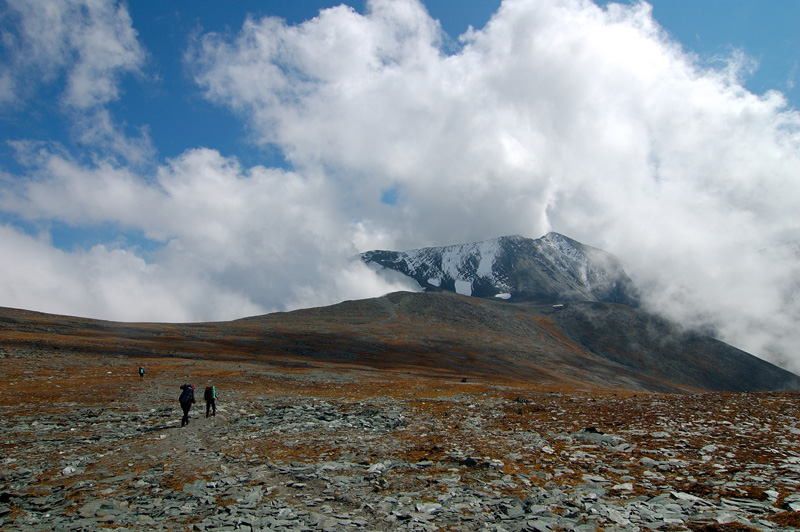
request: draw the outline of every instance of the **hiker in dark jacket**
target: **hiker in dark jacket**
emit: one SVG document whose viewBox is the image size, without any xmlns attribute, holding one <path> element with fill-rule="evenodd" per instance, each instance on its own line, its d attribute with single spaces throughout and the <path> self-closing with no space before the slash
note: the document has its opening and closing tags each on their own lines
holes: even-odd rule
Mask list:
<svg viewBox="0 0 800 532">
<path fill-rule="evenodd" d="M 181 427 L 183 427 L 189 423 L 189 414 L 191 407 L 195 402 L 194 393 L 194 386 L 190 384 L 181 385 L 182 392 L 179 398 L 180 405 L 183 411 L 183 417 L 181 421 Z"/>
<path fill-rule="evenodd" d="M 215 385 L 205 387 L 204 398 L 206 405 L 206 417 L 209 417 L 209 413 L 211 410 L 213 416 L 217 415 L 216 414 L 216 406 L 215 402 L 216 398 L 216 394 Z"/>
</svg>

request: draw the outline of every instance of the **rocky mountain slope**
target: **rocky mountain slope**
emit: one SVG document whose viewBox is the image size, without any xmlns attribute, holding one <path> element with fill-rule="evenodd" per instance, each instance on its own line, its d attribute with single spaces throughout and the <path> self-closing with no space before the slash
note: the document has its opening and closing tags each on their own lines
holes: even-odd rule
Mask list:
<svg viewBox="0 0 800 532">
<path fill-rule="evenodd" d="M 426 291 L 444 290 L 477 297 L 498 297 L 503 299 L 561 303 L 569 301 L 595 301 L 620 303 L 632 306 L 638 306 L 638 293 L 618 258 L 601 250 L 587 246 L 557 233 L 552 232 L 539 239 L 531 239 L 518 236 L 507 236 L 469 244 L 404 251 L 369 251 L 360 256 L 367 264 L 401 273 L 413 279 Z"/>
<path fill-rule="evenodd" d="M 127 357 L 154 356 L 209 360 L 238 360 L 278 366 L 314 367 L 329 364 L 442 377 L 521 382 L 557 387 L 671 392 L 708 390 L 727 391 L 800 390 L 800 377 L 718 341 L 679 328 L 640 309 L 612 303 L 582 302 L 548 305 L 527 302 L 515 303 L 462 296 L 445 292 L 419 293 L 400 292 L 377 298 L 347 302 L 327 307 L 272 314 L 227 322 L 191 324 L 136 324 L 69 318 L 9 309 L 0 311 L 0 348 L 18 348 L 33 345 L 49 351 L 93 353 Z"/>
</svg>

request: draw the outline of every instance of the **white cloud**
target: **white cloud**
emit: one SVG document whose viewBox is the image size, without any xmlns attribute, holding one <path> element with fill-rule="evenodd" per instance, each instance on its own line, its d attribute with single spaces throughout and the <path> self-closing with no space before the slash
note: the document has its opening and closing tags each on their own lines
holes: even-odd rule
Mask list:
<svg viewBox="0 0 800 532">
<path fill-rule="evenodd" d="M 112 0 L 7 0 L 7 9 L 3 16 L 7 21 L 13 21 L 2 34 L 8 62 L 5 66 L 3 89 L 0 93 L 0 103 L 9 102 L 20 104 L 31 91 L 30 84 L 48 83 L 65 74 L 66 82 L 62 97 L 64 103 L 71 108 L 86 109 L 102 105 L 119 97 L 117 78 L 127 72 L 137 72 L 144 62 L 144 53 L 138 42 L 127 9 Z"/>
<path fill-rule="evenodd" d="M 1 234 L 20 265 L 42 259 L 40 276 L 4 263 L 2 301 L 42 301 L 90 315 L 114 316 L 114 306 L 129 298 L 140 319 L 145 319 L 154 300 L 167 319 L 215 319 L 363 297 L 394 289 L 347 259 L 358 251 L 460 243 L 513 233 L 537 237 L 551 229 L 617 254 L 645 288 L 648 305 L 691 325 L 716 323 L 724 340 L 797 369 L 800 270 L 796 253 L 778 253 L 781 243 L 799 238 L 795 212 L 800 197 L 800 117 L 778 93 L 751 95 L 738 82 L 748 62 L 734 55 L 718 70 L 707 69 L 661 32 L 646 4 L 600 8 L 586 0 L 507 0 L 485 28 L 468 32 L 458 53 L 444 55 L 439 25 L 413 0 L 372 0 L 363 15 L 346 7 L 332 8 L 300 26 L 289 26 L 277 19 L 247 20 L 237 35 L 202 35 L 186 57 L 207 97 L 243 116 L 258 142 L 277 145 L 293 165 L 294 171 L 242 166 L 212 149 L 192 149 L 146 176 L 102 159 L 89 167 L 48 147 L 29 152 L 30 180 L 12 179 L 0 196 L 2 209 L 38 227 L 52 219 L 75 225 L 115 224 L 162 244 L 152 253 L 107 246 L 64 253 L 6 226 Z M 100 91 L 64 97 L 79 106 L 116 97 L 100 85 Z M 137 63 L 120 59 L 116 66 L 80 71 L 117 73 Z M 47 275 L 72 290 L 48 291 Z M 381 201 L 389 191 L 396 202 Z"/>
<path fill-rule="evenodd" d="M 242 312 L 252 316 L 263 312 L 263 308 L 256 304 L 245 294 L 239 294 L 227 287 L 217 286 L 195 268 L 170 269 L 147 263 L 132 252 L 121 249 L 109 249 L 101 245 L 85 250 L 68 253 L 55 249 L 46 241 L 23 234 L 8 226 L 0 226 L 0 248 L 8 251 L 0 268 L 0 293 L 4 306 L 31 308 L 31 301 L 37 302 L 34 310 L 71 315 L 100 317 L 124 321 L 193 321 L 202 316 L 207 319 L 227 319 L 240 316 Z"/>
<path fill-rule="evenodd" d="M 195 49 L 197 79 L 211 99 L 246 115 L 262 141 L 280 145 L 298 168 L 324 167 L 352 191 L 360 216 L 380 234 L 389 234 L 395 248 L 469 241 L 513 232 L 537 236 L 552 228 L 619 254 L 648 291 L 648 303 L 679 319 L 719 321 L 724 337 L 760 354 L 768 350 L 768 338 L 798 338 L 788 332 L 798 309 L 784 307 L 784 292 L 796 279 L 796 261 L 776 261 L 757 251 L 797 236 L 796 209 L 800 193 L 800 119 L 779 94 L 751 95 L 739 83 L 753 63 L 736 53 L 716 70 L 704 68 L 696 58 L 686 54 L 655 24 L 648 4 L 600 8 L 588 1 L 505 1 L 485 29 L 465 34 L 463 50 L 450 56 L 440 52 L 438 29 L 418 3 L 374 0 L 363 15 L 338 7 L 299 27 L 288 27 L 275 19 L 249 20 L 234 39 L 207 34 Z M 379 197 L 387 189 L 398 190 L 396 206 L 381 205 Z"/>
<path fill-rule="evenodd" d="M 32 224 L 62 223 L 77 227 L 115 225 L 124 233 L 140 233 L 157 244 L 155 251 L 128 249 L 114 242 L 68 253 L 50 248 L 46 232 L 40 237 L 27 236 L 6 226 L 0 247 L 10 250 L 0 272 L 9 282 L 0 289 L 3 305 L 24 305 L 25 300 L 39 302 L 38 310 L 73 313 L 117 319 L 185 321 L 229 319 L 271 311 L 335 303 L 346 298 L 375 296 L 406 286 L 398 282 L 387 283 L 370 270 L 351 260 L 358 251 L 345 234 L 349 231 L 364 233 L 363 228 L 351 227 L 340 214 L 340 193 L 325 180 L 263 167 L 244 169 L 235 161 L 206 148 L 189 151 L 159 168 L 150 183 L 129 171 L 105 163 L 89 169 L 42 146 L 33 146 L 26 160 L 37 168 L 28 180 L 9 180 L 0 194 L 0 208 Z M 36 264 L 35 270 L 24 270 L 28 261 Z"/>
<path fill-rule="evenodd" d="M 140 128 L 138 137 L 129 136 L 125 133 L 123 125 L 116 123 L 111 114 L 106 108 L 99 108 L 83 113 L 74 115 L 73 122 L 73 127 L 78 143 L 100 150 L 117 165 L 127 164 L 134 168 L 145 167 L 155 159 L 156 150 L 151 141 L 147 127 Z"/>
<path fill-rule="evenodd" d="M 57 90 L 59 104 L 56 108 L 45 109 L 46 113 L 61 112 L 47 121 L 65 119 L 78 145 L 128 164 L 143 166 L 151 160 L 155 152 L 146 128 L 140 128 L 139 138 L 128 137 L 124 132 L 124 126 L 116 123 L 106 106 L 120 97 L 120 85 L 125 74 L 141 75 L 146 55 L 139 42 L 126 6 L 115 0 L 9 0 L 1 17 L 6 24 L 1 34 L 4 47 L 0 68 L 0 107 L 24 112 L 38 106 L 40 93 Z"/>
</svg>

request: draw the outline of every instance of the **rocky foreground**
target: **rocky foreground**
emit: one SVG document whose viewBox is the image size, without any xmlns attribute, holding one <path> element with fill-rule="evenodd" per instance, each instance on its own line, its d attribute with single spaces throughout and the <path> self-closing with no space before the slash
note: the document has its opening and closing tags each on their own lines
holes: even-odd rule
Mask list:
<svg viewBox="0 0 800 532">
<path fill-rule="evenodd" d="M 123 530 L 279 531 L 410 530 L 574 531 L 683 530 L 708 531 L 789 530 L 800 529 L 800 393 L 662 395 L 583 390 L 545 389 L 518 383 L 416 377 L 412 374 L 326 367 L 292 368 L 232 362 L 168 359 L 140 360 L 16 349 L 0 351 L 0 529 L 22 531 Z M 180 428 L 179 386 L 186 381 L 198 387 L 198 402 L 189 426 Z M 219 393 L 217 416 L 206 418 L 202 409 L 202 388 L 214 383 Z M 148 370 L 144 382 L 135 374 L 140 363 Z"/>
</svg>

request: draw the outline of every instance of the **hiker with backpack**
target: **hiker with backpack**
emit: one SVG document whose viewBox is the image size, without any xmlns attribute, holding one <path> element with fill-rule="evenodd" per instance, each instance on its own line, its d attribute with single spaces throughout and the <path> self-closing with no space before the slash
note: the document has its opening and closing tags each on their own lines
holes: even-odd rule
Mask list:
<svg viewBox="0 0 800 532">
<path fill-rule="evenodd" d="M 189 423 L 189 414 L 192 404 L 195 404 L 194 391 L 195 387 L 190 384 L 185 384 L 180 386 L 182 392 L 179 398 L 180 405 L 183 411 L 183 417 L 181 421 L 181 427 L 183 427 Z"/>
<path fill-rule="evenodd" d="M 145 370 L 143 366 L 141 366 L 140 365 L 139 370 L 140 381 L 142 381 L 144 380 Z"/>
<path fill-rule="evenodd" d="M 214 385 L 205 387 L 204 398 L 206 405 L 206 417 L 209 418 L 209 412 L 212 411 L 211 415 L 216 416 L 216 406 L 215 402 L 216 398 L 216 390 Z"/>
</svg>

